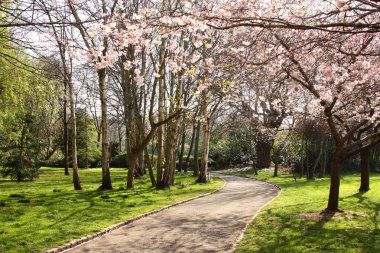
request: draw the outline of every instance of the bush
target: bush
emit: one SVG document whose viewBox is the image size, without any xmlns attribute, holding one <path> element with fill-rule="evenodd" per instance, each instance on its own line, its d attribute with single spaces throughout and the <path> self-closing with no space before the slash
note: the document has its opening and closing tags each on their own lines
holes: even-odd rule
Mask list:
<svg viewBox="0 0 380 253">
<path fill-rule="evenodd" d="M 19 181 L 31 181 L 39 177 L 39 168 L 34 167 L 30 166 L 18 166 L 16 167 L 4 167 L 0 169 L 0 174 L 4 177 L 9 177 L 12 179 L 10 180 Z"/>
<path fill-rule="evenodd" d="M 116 155 L 111 159 L 110 164 L 111 167 L 122 168 L 127 168 L 128 166 L 127 158 L 128 158 L 126 153 L 121 153 Z"/>
<path fill-rule="evenodd" d="M 214 167 L 227 167 L 233 165 L 245 163 L 249 161 L 249 151 L 245 143 L 236 141 L 228 136 L 228 138 L 215 140 L 211 143 L 210 148 L 210 161 L 212 161 L 211 166 Z"/>
</svg>

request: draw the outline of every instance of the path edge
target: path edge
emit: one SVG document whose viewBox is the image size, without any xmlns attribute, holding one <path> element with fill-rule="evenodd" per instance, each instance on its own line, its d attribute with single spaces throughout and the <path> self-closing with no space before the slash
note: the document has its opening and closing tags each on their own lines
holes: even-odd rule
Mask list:
<svg viewBox="0 0 380 253">
<path fill-rule="evenodd" d="M 163 211 L 172 207 L 180 205 L 191 201 L 197 199 L 205 197 L 216 193 L 224 189 L 228 182 L 222 178 L 215 176 L 219 178 L 224 181 L 224 184 L 219 188 L 211 192 L 207 193 L 184 200 L 171 204 L 165 206 L 161 208 L 145 213 L 139 215 L 129 219 L 116 224 L 110 226 L 104 229 L 99 232 L 77 239 L 75 239 L 67 243 L 62 245 L 55 248 L 42 251 L 44 253 L 58 253 L 63 252 L 96 239 L 113 231 L 119 228 L 123 227 L 141 219 L 155 214 Z"/>
<path fill-rule="evenodd" d="M 248 177 L 238 175 L 223 173 L 215 171 L 212 172 L 215 174 L 219 174 L 229 176 L 234 176 L 243 178 L 248 179 L 250 179 L 254 181 L 258 181 L 263 182 L 272 186 L 278 189 L 279 190 L 276 196 L 275 196 L 269 201 L 260 208 L 257 211 L 252 217 L 246 225 L 239 235 L 237 239 L 232 246 L 228 251 L 230 253 L 234 252 L 236 249 L 236 248 L 243 238 L 245 233 L 248 228 L 248 227 L 259 214 L 261 211 L 263 209 L 268 205 L 274 201 L 275 199 L 279 197 L 282 192 L 282 188 L 275 184 L 268 182 L 264 180 L 256 179 Z"/>
</svg>

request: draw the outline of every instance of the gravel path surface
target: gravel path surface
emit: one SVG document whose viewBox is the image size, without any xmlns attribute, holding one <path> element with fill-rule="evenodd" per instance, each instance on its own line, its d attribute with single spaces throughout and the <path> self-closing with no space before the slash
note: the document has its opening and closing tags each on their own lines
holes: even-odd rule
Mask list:
<svg viewBox="0 0 380 253">
<path fill-rule="evenodd" d="M 144 253 L 155 252 L 153 253 L 185 252 L 191 253 L 198 252 L 230 252 L 247 225 L 262 207 L 279 194 L 280 190 L 274 186 L 263 182 L 229 175 L 215 174 L 225 180 L 227 184 L 222 190 L 214 194 L 176 206 L 137 221 L 94 240 L 64 252 L 87 252 L 111 253 L 123 252 Z"/>
</svg>

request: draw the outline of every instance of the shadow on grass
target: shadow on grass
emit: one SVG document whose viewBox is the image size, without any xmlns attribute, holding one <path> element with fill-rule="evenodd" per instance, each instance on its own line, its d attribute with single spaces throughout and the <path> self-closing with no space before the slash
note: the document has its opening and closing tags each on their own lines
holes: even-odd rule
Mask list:
<svg viewBox="0 0 380 253">
<path fill-rule="evenodd" d="M 341 206 L 348 211 L 348 214 L 334 216 L 334 213 L 327 213 L 321 217 L 316 212 L 317 219 L 307 219 L 314 216 L 313 212 L 321 211 L 326 203 L 326 196 L 328 196 L 329 179 L 327 178 L 310 181 L 303 179 L 295 181 L 291 175 L 281 175 L 276 179 L 269 173 L 263 172 L 256 176 L 250 171 L 231 171 L 231 174 L 267 181 L 281 187 L 283 191 L 281 195 L 260 214 L 249 227 L 242 242 L 238 246 L 236 252 L 262 252 L 266 253 L 299 252 L 319 252 L 361 252 L 365 253 L 380 252 L 380 233 L 378 224 L 380 216 L 380 204 L 377 197 L 373 194 L 376 187 L 380 185 L 378 176 L 371 177 L 373 184 L 372 194 L 367 196 L 365 192 L 358 192 L 354 190 L 357 186 L 360 177 L 357 173 L 345 174 L 342 178 L 342 195 L 346 191 L 355 191 L 355 194 L 340 198 Z M 296 217 L 300 214 L 308 215 Z"/>
<path fill-rule="evenodd" d="M 267 221 L 260 220 L 252 225 L 255 226 L 254 236 L 250 236 L 246 239 L 244 244 L 239 247 L 237 252 L 258 252 L 262 253 L 303 252 L 343 252 L 344 249 L 349 249 L 349 252 L 359 252 L 368 253 L 379 252 L 380 248 L 377 242 L 379 238 L 379 232 L 377 228 L 369 231 L 363 228 L 347 227 L 343 228 L 336 223 L 334 223 L 333 214 L 331 213 L 325 215 L 321 221 L 309 221 L 292 219 L 288 216 L 277 216 L 268 220 L 269 217 L 265 217 Z M 258 247 L 253 250 L 250 245 L 253 240 Z M 267 233 L 269 224 L 271 231 Z"/>
<path fill-rule="evenodd" d="M 341 201 L 352 202 L 350 199 L 354 199 L 358 200 L 353 202 L 359 203 L 362 206 L 367 210 L 372 210 L 373 212 L 371 216 L 370 216 L 373 226 L 373 230 L 369 231 L 367 240 L 369 245 L 374 244 L 378 244 L 378 243 L 380 239 L 380 233 L 379 222 L 378 222 L 380 215 L 380 203 L 376 202 L 370 201 L 367 196 L 365 196 L 368 192 L 363 191 L 359 191 L 356 193 L 351 195 L 341 199 L 343 200 Z M 362 250 L 364 250 L 362 252 L 370 253 L 371 252 L 375 252 L 375 251 L 369 251 L 366 246 L 367 245 L 364 245 Z M 380 252 L 380 249 L 376 249 L 379 251 L 376 251 L 376 252 Z"/>
</svg>

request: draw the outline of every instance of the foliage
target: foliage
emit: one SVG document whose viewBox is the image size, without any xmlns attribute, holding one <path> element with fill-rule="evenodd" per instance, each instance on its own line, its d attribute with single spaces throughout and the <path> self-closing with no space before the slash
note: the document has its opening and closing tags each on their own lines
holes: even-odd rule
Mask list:
<svg viewBox="0 0 380 253">
<path fill-rule="evenodd" d="M 209 156 L 213 162 L 212 166 L 219 167 L 225 167 L 227 166 L 245 163 L 250 161 L 252 156 L 251 141 L 250 134 L 249 130 L 240 127 L 241 121 L 237 120 L 233 122 L 232 127 L 219 133 L 214 134 L 211 140 L 210 147 L 210 152 Z"/>
<path fill-rule="evenodd" d="M 272 160 L 275 162 L 282 163 L 287 166 L 294 166 L 294 164 L 299 163 L 301 147 L 299 138 L 292 132 L 289 132 L 288 130 L 284 130 L 277 133 L 272 149 Z"/>
<path fill-rule="evenodd" d="M 99 147 L 99 143 L 97 141 L 97 133 L 95 127 L 93 123 L 93 119 L 86 114 L 85 110 L 81 109 L 77 109 L 77 138 L 78 166 L 82 168 L 89 167 L 87 166 L 94 167 L 100 166 L 101 162 L 101 151 Z M 69 143 L 71 143 L 71 128 L 69 125 Z M 69 153 L 71 158 L 71 145 L 69 145 Z"/>
<path fill-rule="evenodd" d="M 124 152 L 123 152 L 116 155 L 111 159 L 110 164 L 112 167 L 121 168 L 127 168 L 128 166 L 127 158 L 127 154 Z"/>
<path fill-rule="evenodd" d="M 280 196 L 262 210 L 255 220 L 251 223 L 246 231 L 243 239 L 237 247 L 236 252 L 309 252 L 353 252 L 379 252 L 380 248 L 377 242 L 380 238 L 379 230 L 377 226 L 380 220 L 379 214 L 380 210 L 380 174 L 373 174 L 371 178 L 371 191 L 359 194 L 357 190 L 360 184 L 360 177 L 357 173 L 344 175 L 341 184 L 341 207 L 347 213 L 339 214 L 335 217 L 325 217 L 321 220 L 310 220 L 300 219 L 297 215 L 304 213 L 308 214 L 313 213 L 318 214 L 324 208 L 328 193 L 329 179 L 317 179 L 313 181 L 299 180 L 295 181 L 290 174 L 283 174 L 276 178 L 269 172 L 261 172 L 256 176 L 250 171 L 229 170 L 225 172 L 242 176 L 260 179 L 276 184 L 282 188 Z"/>
<path fill-rule="evenodd" d="M 78 166 L 82 168 L 92 167 L 96 167 L 100 166 L 101 162 L 101 152 L 97 138 L 97 133 L 93 123 L 93 119 L 88 115 L 86 115 L 85 110 L 81 109 L 77 109 L 77 154 Z M 52 156 L 47 163 L 48 166 L 60 167 L 64 166 L 63 146 L 61 144 L 61 149 Z M 68 137 L 69 143 L 69 162 L 71 159 L 71 127 L 69 124 L 69 133 Z"/>
<path fill-rule="evenodd" d="M 0 173 L 4 178 L 8 177 L 12 180 L 20 181 L 31 180 L 38 178 L 39 174 L 39 168 L 32 164 L 20 164 L 20 162 L 19 161 L 15 161 L 15 163 L 4 166 L 0 168 Z"/>
<path fill-rule="evenodd" d="M 156 190 L 152 188 L 148 177 L 141 177 L 137 179 L 135 190 L 124 190 L 127 173 L 126 169 L 112 169 L 111 173 L 113 182 L 119 189 L 105 192 L 97 190 L 101 179 L 101 169 L 80 170 L 83 191 L 73 191 L 72 186 L 72 179 L 63 175 L 63 168 L 41 168 L 40 178 L 34 182 L 28 182 L 20 184 L 6 180 L 0 181 L 0 224 L 0 252 L 40 252 L 44 249 L 54 247 L 74 239 L 94 233 L 114 224 L 147 212 L 158 209 L 166 205 L 196 196 L 219 188 L 224 182 L 219 179 L 214 179 L 212 183 L 200 185 L 194 183 L 195 179 L 188 174 L 177 174 L 177 183 L 169 189 L 163 190 Z"/>
<path fill-rule="evenodd" d="M 37 171 L 41 163 L 53 154 L 56 150 L 56 146 L 52 136 L 56 134 L 57 110 L 57 103 L 53 88 L 53 83 L 42 76 L 43 73 L 39 71 L 32 73 L 24 69 L 17 67 L 12 63 L 0 57 L 0 157 L 0 165 L 5 166 L 2 170 L 2 175 L 9 176 L 13 179 L 20 181 L 33 179 L 38 175 Z M 9 42 L 3 42 L 10 47 L 0 48 L 0 53 L 4 53 L 18 59 L 21 63 L 26 65 L 33 63 L 23 58 L 22 51 L 16 52 L 16 47 Z M 38 68 L 43 66 L 42 62 L 36 61 L 33 64 Z"/>
</svg>

